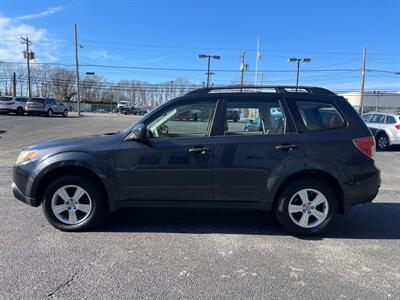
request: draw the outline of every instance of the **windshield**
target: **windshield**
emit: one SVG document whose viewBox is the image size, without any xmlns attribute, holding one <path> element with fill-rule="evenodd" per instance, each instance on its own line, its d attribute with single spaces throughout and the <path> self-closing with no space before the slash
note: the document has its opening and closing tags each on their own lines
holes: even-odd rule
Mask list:
<svg viewBox="0 0 400 300">
<path fill-rule="evenodd" d="M 13 98 L 9 97 L 2 96 L 1 98 L 0 96 L 0 101 L 9 101 Z"/>
</svg>

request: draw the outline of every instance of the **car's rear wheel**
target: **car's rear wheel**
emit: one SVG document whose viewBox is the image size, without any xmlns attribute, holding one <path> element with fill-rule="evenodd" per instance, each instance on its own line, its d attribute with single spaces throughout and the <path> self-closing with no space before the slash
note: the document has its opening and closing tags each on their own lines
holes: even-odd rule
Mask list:
<svg viewBox="0 0 400 300">
<path fill-rule="evenodd" d="M 376 140 L 377 148 L 380 150 L 387 150 L 390 146 L 390 144 L 388 136 L 384 133 L 381 133 L 377 136 Z"/>
<path fill-rule="evenodd" d="M 58 229 L 65 231 L 80 231 L 92 228 L 99 222 L 104 212 L 104 199 L 94 184 L 89 180 L 84 177 L 76 176 L 63 176 L 52 182 L 44 192 L 42 205 L 45 217 L 51 225 Z"/>
<path fill-rule="evenodd" d="M 53 110 L 51 109 L 50 108 L 47 112 L 47 116 L 50 117 L 54 116 L 53 115 Z"/>
<path fill-rule="evenodd" d="M 276 205 L 275 210 L 276 215 L 279 221 L 285 229 L 291 233 L 298 235 L 317 235 L 327 230 L 332 224 L 337 214 L 337 198 L 329 186 L 322 181 L 310 178 L 296 181 L 289 185 L 281 194 Z"/>
<path fill-rule="evenodd" d="M 63 112 L 63 117 L 66 118 L 68 117 L 68 111 L 66 108 Z"/>
<path fill-rule="evenodd" d="M 16 113 L 19 117 L 20 116 L 24 114 L 24 109 L 22 107 L 18 107 L 16 111 Z"/>
</svg>

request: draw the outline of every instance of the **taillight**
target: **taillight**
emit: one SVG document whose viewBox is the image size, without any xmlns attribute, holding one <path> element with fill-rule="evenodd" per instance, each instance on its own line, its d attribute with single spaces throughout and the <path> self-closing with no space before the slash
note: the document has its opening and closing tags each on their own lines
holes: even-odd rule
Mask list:
<svg viewBox="0 0 400 300">
<path fill-rule="evenodd" d="M 375 153 L 376 148 L 375 139 L 372 137 L 360 137 L 362 138 L 357 138 L 353 139 L 353 144 L 354 144 L 356 148 L 366 155 L 371 158 L 373 158 Z"/>
<path fill-rule="evenodd" d="M 396 129 L 400 130 L 400 124 L 396 124 L 395 127 Z"/>
<path fill-rule="evenodd" d="M 7 105 L 12 105 L 16 102 L 7 102 Z"/>
</svg>

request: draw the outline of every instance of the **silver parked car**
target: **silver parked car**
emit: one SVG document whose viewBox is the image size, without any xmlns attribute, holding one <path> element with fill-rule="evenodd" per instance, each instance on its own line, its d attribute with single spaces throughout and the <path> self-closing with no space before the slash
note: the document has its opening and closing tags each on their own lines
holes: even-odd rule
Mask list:
<svg viewBox="0 0 400 300">
<path fill-rule="evenodd" d="M 374 135 L 376 140 L 377 148 L 381 150 L 387 150 L 390 146 L 395 145 L 400 145 L 400 116 L 394 113 L 372 112 L 368 112 L 370 113 L 363 114 L 362 118 L 371 131 Z"/>
<path fill-rule="evenodd" d="M 18 115 L 23 115 L 25 112 L 25 108 L 27 100 L 25 97 L 18 97 L 4 96 L 0 96 L 0 113 L 11 113 L 9 112 L 15 113 Z"/>
<path fill-rule="evenodd" d="M 31 98 L 27 103 L 26 108 L 27 114 L 30 115 L 36 115 L 40 114 L 41 115 L 45 115 L 50 117 L 57 114 L 67 118 L 68 114 L 68 110 L 66 106 L 60 101 L 54 99 L 48 98 Z"/>
</svg>

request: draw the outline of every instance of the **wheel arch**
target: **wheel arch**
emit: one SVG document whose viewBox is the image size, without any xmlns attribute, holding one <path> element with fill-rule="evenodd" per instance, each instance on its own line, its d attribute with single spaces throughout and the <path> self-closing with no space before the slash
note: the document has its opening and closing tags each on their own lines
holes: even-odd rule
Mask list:
<svg viewBox="0 0 400 300">
<path fill-rule="evenodd" d="M 302 179 L 309 178 L 320 180 L 324 182 L 329 185 L 332 189 L 334 193 L 338 196 L 338 211 L 343 214 L 346 209 L 344 192 L 337 178 L 327 172 L 321 170 L 315 169 L 307 169 L 292 174 L 279 184 L 273 200 L 273 207 L 275 207 L 278 201 L 280 196 L 286 187 L 292 183 L 300 178 Z"/>
<path fill-rule="evenodd" d="M 42 197 L 47 186 L 53 181 L 58 178 L 62 176 L 66 176 L 70 175 L 77 176 L 81 176 L 86 178 L 92 181 L 100 190 L 101 194 L 106 195 L 106 199 L 105 200 L 108 205 L 110 196 L 105 185 L 98 175 L 94 172 L 88 168 L 81 166 L 60 166 L 55 168 L 44 174 L 37 185 L 36 190 L 35 197 L 40 205 L 42 201 Z"/>
</svg>

